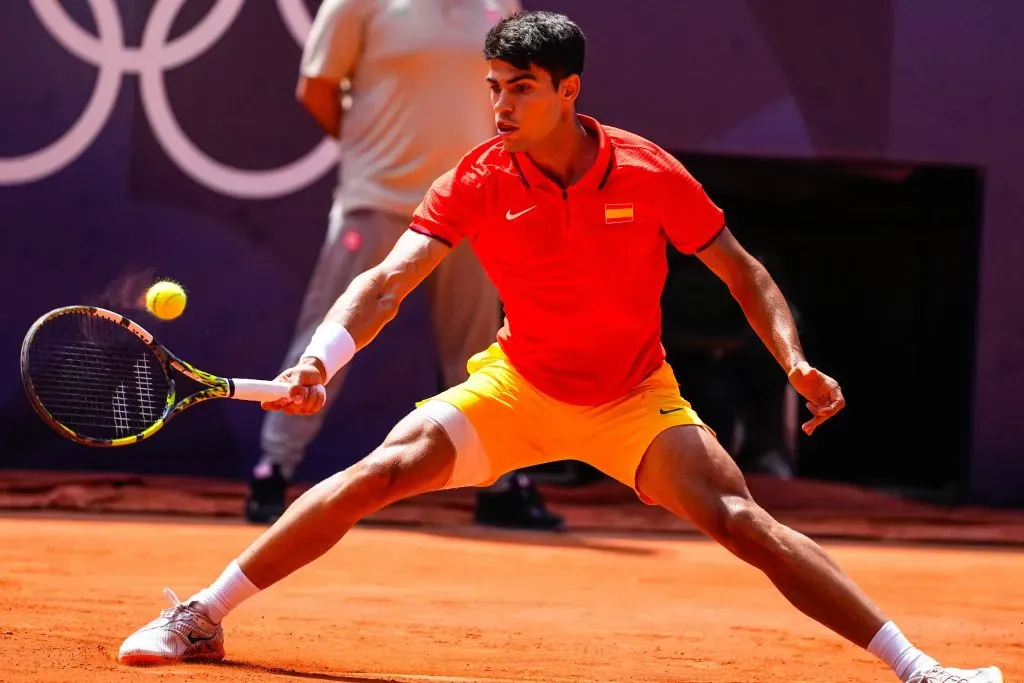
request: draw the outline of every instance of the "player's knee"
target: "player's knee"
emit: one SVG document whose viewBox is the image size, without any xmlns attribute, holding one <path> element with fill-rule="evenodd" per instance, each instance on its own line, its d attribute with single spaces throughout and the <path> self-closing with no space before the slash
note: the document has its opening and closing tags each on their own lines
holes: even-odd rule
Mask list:
<svg viewBox="0 0 1024 683">
<path fill-rule="evenodd" d="M 375 453 L 325 481 L 320 486 L 327 486 L 328 490 L 322 500 L 325 514 L 338 516 L 343 518 L 354 517 L 358 518 L 376 511 L 402 496 L 397 494 L 402 472 L 401 464 L 394 458 L 384 457 L 375 450 Z"/>
<path fill-rule="evenodd" d="M 402 465 L 397 455 L 381 447 L 376 450 L 369 456 L 351 468 L 350 477 L 353 487 L 359 493 L 360 497 L 374 501 L 385 501 L 394 495 L 401 479 Z"/>
<path fill-rule="evenodd" d="M 450 472 L 453 456 L 450 443 L 441 428 L 427 419 L 398 427 L 386 441 L 365 458 L 347 470 L 343 486 L 373 506 L 382 506 L 399 499 L 440 488 Z"/>
<path fill-rule="evenodd" d="M 752 500 L 748 498 L 736 497 L 722 502 L 721 531 L 725 545 L 738 556 L 747 561 L 758 564 L 775 556 L 782 551 L 779 535 L 776 531 L 778 524 L 773 518 Z"/>
</svg>

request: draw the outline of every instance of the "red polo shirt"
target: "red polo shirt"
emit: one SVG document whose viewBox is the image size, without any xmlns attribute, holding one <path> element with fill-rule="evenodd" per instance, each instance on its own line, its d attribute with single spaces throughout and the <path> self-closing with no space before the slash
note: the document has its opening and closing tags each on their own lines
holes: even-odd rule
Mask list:
<svg viewBox="0 0 1024 683">
<path fill-rule="evenodd" d="M 599 155 L 593 167 L 575 184 L 564 190 L 542 173 L 525 154 L 507 153 L 498 137 L 471 150 L 456 167 L 436 180 L 415 212 L 411 229 L 454 245 L 466 237 L 503 300 L 507 320 L 496 338 L 517 371 L 539 390 L 560 401 L 577 405 L 599 405 L 625 395 L 663 363 L 660 300 L 667 272 L 666 246 L 670 242 L 683 253 L 692 253 L 714 240 L 724 226 L 723 213 L 679 162 L 652 142 L 625 131 L 601 125 L 592 118 L 580 116 L 581 122 L 600 137 Z"/>
</svg>

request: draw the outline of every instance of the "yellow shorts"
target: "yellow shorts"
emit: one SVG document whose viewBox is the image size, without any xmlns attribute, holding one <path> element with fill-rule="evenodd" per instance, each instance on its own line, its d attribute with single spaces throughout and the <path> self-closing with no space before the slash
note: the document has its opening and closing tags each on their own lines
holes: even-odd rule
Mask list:
<svg viewBox="0 0 1024 683">
<path fill-rule="evenodd" d="M 471 376 L 464 382 L 416 405 L 421 407 L 432 401 L 440 401 L 454 407 L 469 420 L 478 440 L 476 448 L 461 449 L 457 444 L 459 460 L 446 488 L 491 485 L 502 475 L 513 470 L 553 461 L 571 459 L 587 463 L 635 490 L 635 475 L 643 457 L 655 437 L 670 426 L 699 425 L 711 431 L 682 396 L 672 369 L 666 362 L 626 396 L 599 406 L 576 406 L 553 399 L 530 385 L 511 364 L 497 343 L 473 356 L 466 365 Z"/>
</svg>

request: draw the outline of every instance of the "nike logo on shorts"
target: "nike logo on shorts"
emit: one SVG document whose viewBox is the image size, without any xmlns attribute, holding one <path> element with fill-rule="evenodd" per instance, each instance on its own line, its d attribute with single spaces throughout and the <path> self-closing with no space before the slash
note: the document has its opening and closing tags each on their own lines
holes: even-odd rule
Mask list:
<svg viewBox="0 0 1024 683">
<path fill-rule="evenodd" d="M 682 407 L 676 407 L 678 408 L 664 409 L 660 409 L 660 414 L 664 415 L 672 413 L 679 411 L 683 409 Z"/>
<path fill-rule="evenodd" d="M 506 213 L 506 220 L 511 221 L 523 215 L 536 208 L 536 204 L 522 211 L 513 214 L 509 208 Z"/>
</svg>

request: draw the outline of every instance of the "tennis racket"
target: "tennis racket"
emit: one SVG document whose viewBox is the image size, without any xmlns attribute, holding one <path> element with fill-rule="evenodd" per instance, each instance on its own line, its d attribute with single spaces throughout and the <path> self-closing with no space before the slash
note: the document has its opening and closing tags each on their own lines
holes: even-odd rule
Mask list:
<svg viewBox="0 0 1024 683">
<path fill-rule="evenodd" d="M 29 330 L 23 342 L 20 361 L 23 384 L 34 409 L 51 428 L 72 441 L 90 446 L 109 447 L 130 445 L 151 437 L 172 418 L 187 408 L 210 399 L 227 398 L 250 401 L 272 401 L 289 396 L 290 384 L 246 379 L 226 379 L 204 372 L 179 359 L 136 323 L 114 312 L 90 306 L 70 306 L 53 310 L 39 318 Z"/>
</svg>

